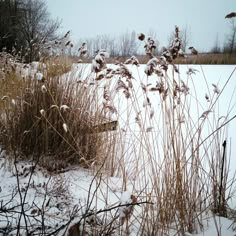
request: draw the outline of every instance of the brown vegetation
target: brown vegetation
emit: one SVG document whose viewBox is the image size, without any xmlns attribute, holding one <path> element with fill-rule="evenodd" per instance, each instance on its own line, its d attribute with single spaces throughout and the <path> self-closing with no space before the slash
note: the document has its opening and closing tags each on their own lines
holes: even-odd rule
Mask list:
<svg viewBox="0 0 236 236">
<path fill-rule="evenodd" d="M 61 75 L 70 70 L 71 66 L 68 59 L 62 58 L 52 58 L 44 64 L 38 64 L 38 70 L 43 72 L 38 72 L 33 76 L 23 78 L 18 74 L 12 71 L 6 72 L 0 82 L 1 99 L 0 102 L 0 131 L 1 129 L 0 141 L 2 148 L 8 152 L 10 157 L 17 152 L 20 158 L 27 159 L 32 158 L 39 161 L 40 164 L 51 170 L 63 169 L 69 165 L 79 163 L 87 167 L 98 158 L 98 150 L 102 145 L 101 135 L 97 131 L 97 126 L 105 121 L 102 111 L 97 105 L 97 98 L 92 94 L 93 87 L 87 87 L 86 82 L 78 82 L 76 76 L 71 75 L 69 81 Z M 42 76 L 37 80 L 37 73 Z M 7 65 L 12 62 L 8 61 Z"/>
<path fill-rule="evenodd" d="M 198 64 L 205 65 L 203 64 L 220 65 L 232 65 L 236 64 L 236 54 L 218 53 L 217 54 L 211 53 L 198 53 L 198 55 L 185 54 L 185 56 L 183 57 L 178 57 L 175 61 L 176 64 Z M 110 57 L 105 60 L 109 64 L 115 64 L 119 62 L 124 62 L 131 57 L 124 57 L 120 56 L 118 57 Z M 145 64 L 148 62 L 149 58 L 147 55 L 135 55 L 138 60 L 140 64 Z M 83 58 L 83 63 L 89 63 L 91 62 L 91 58 L 85 58 L 84 60 Z M 73 57 L 73 62 L 78 62 L 78 61 L 77 57 Z"/>
</svg>

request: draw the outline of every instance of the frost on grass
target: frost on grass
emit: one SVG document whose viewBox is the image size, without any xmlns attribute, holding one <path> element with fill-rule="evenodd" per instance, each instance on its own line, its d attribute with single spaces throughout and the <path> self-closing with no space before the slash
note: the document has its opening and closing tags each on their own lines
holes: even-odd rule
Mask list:
<svg viewBox="0 0 236 236">
<path fill-rule="evenodd" d="M 147 40 L 146 44 L 144 46 L 146 54 L 151 56 L 155 49 L 156 49 L 156 45 L 155 42 L 152 37 L 148 37 Z"/>
<path fill-rule="evenodd" d="M 115 70 L 115 74 L 118 75 L 119 75 L 124 78 L 131 79 L 133 78 L 132 73 L 125 64 L 121 63 L 120 63 L 118 68 Z"/>
<path fill-rule="evenodd" d="M 124 63 L 125 64 L 132 64 L 138 66 L 139 66 L 139 62 L 137 58 L 134 56 L 130 57 L 132 58 L 127 59 Z"/>
<path fill-rule="evenodd" d="M 149 76 L 151 75 L 156 71 L 158 63 L 159 63 L 159 60 L 157 58 L 154 58 L 150 59 L 146 65 L 145 69 L 145 73 Z"/>
<path fill-rule="evenodd" d="M 134 204 L 137 203 L 137 198 L 132 194 L 128 191 L 126 191 L 122 193 L 120 200 L 121 207 L 119 207 L 119 215 L 120 221 L 123 226 L 124 222 L 129 220 L 134 210 Z M 123 206 L 124 205 L 126 206 Z"/>
<path fill-rule="evenodd" d="M 97 51 L 95 56 L 93 60 L 92 61 L 92 72 L 98 73 L 99 72 L 103 69 L 105 68 L 106 63 L 105 59 L 109 57 L 109 55 L 106 50 L 102 49 L 101 49 Z"/>
<path fill-rule="evenodd" d="M 69 106 L 65 105 L 61 105 L 60 108 L 60 110 L 65 111 L 70 109 Z"/>
<path fill-rule="evenodd" d="M 173 62 L 173 60 L 180 56 L 181 46 L 182 46 L 181 41 L 179 35 L 179 29 L 176 25 L 175 30 L 175 36 L 170 47 L 168 48 L 164 47 L 163 46 L 161 55 L 158 60 L 157 57 L 155 57 L 153 53 L 156 48 L 156 45 L 154 40 L 150 37 L 147 38 L 147 41 L 144 46 L 146 54 L 150 57 L 150 59 L 147 64 L 145 69 L 145 73 L 149 76 L 151 76 L 154 72 L 159 76 L 163 76 L 163 71 L 167 73 L 168 65 L 172 65 L 173 68 L 176 73 L 179 73 L 178 69 Z M 144 38 L 140 36 L 139 35 L 139 40 L 140 38 Z"/>
</svg>

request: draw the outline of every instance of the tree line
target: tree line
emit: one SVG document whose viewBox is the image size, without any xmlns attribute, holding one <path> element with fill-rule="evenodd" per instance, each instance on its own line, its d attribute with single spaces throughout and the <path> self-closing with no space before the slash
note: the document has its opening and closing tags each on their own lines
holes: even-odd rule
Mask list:
<svg viewBox="0 0 236 236">
<path fill-rule="evenodd" d="M 45 52 L 45 48 L 51 48 L 52 45 L 57 46 L 61 43 L 61 46 L 70 45 L 66 48 L 61 48 L 63 52 L 73 56 L 79 56 L 78 47 L 84 42 L 86 42 L 87 46 L 88 57 L 92 57 L 98 49 L 105 49 L 109 52 L 111 57 L 122 56 L 126 57 L 128 56 L 137 55 L 143 52 L 140 43 L 137 39 L 137 33 L 134 31 L 127 31 L 115 37 L 108 35 L 99 35 L 95 37 L 79 40 L 78 44 L 76 45 L 69 43 L 69 39 L 62 36 L 58 33 L 61 22 L 57 19 L 51 19 L 47 6 L 44 0 L 0 0 L 0 51 L 6 50 L 7 52 L 16 53 L 20 57 L 22 61 L 29 62 L 40 59 L 40 53 Z M 230 32 L 227 36 L 223 47 L 220 47 L 218 35 L 210 51 L 214 53 L 222 53 L 220 52 L 232 53 L 236 53 L 236 26 L 234 20 L 231 19 L 229 28 Z M 190 28 L 187 26 L 180 30 L 180 36 L 182 44 L 182 51 L 185 53 L 191 41 L 191 35 Z M 151 36 L 156 43 L 156 53 L 162 50 L 158 48 L 159 45 L 155 31 L 149 30 L 147 35 Z M 167 43 L 171 44 L 174 35 L 172 31 Z M 51 46 L 46 44 L 51 41 Z M 53 51 L 58 53 L 58 49 Z"/>
<path fill-rule="evenodd" d="M 69 37 L 65 38 L 57 33 L 61 23 L 60 21 L 51 19 L 44 0 L 0 0 L 0 51 L 5 50 L 11 53 L 16 51 L 22 60 L 23 58 L 25 62 L 29 62 L 39 59 L 40 55 L 48 45 L 44 42 L 50 42 L 52 44 L 47 47 L 54 48 L 53 53 L 59 53 L 55 46 L 60 46 L 61 51 L 72 56 L 78 56 L 79 54 L 78 49 L 83 42 L 86 42 L 87 48 L 87 56 L 92 58 L 98 49 L 106 49 L 112 57 L 120 56 L 125 57 L 139 54 L 143 52 L 139 40 L 137 40 L 137 33 L 134 31 L 127 31 L 115 37 L 108 35 L 99 35 L 91 38 L 81 39 L 76 45 L 69 43 Z M 185 50 L 187 41 L 189 37 L 187 29 L 185 29 L 182 34 L 183 48 Z M 148 35 L 153 38 L 156 43 L 156 53 L 158 53 L 158 45 L 159 45 L 155 31 L 149 30 Z M 63 45 L 69 45 L 69 47 L 63 47 Z"/>
</svg>

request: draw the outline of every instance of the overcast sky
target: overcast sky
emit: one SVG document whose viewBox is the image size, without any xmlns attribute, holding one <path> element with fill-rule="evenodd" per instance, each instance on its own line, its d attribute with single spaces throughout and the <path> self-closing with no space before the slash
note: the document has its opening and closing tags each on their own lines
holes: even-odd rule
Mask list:
<svg viewBox="0 0 236 236">
<path fill-rule="evenodd" d="M 127 31 L 134 31 L 138 33 L 142 32 L 147 34 L 149 30 L 155 31 L 161 46 L 166 46 L 168 37 L 174 29 L 175 25 L 179 26 L 180 30 L 187 27 L 190 33 L 191 45 L 195 46 L 200 51 L 210 50 L 213 46 L 218 34 L 220 45 L 223 45 L 225 37 L 230 31 L 230 20 L 223 17 L 232 11 L 236 12 L 236 0 L 165 0 L 161 1 L 157 0 L 46 0 L 52 18 L 57 18 L 62 20 L 62 31 L 65 32 L 71 29 L 72 35 L 72 39 L 76 41 L 83 39 L 105 34 L 116 36 Z"/>
</svg>

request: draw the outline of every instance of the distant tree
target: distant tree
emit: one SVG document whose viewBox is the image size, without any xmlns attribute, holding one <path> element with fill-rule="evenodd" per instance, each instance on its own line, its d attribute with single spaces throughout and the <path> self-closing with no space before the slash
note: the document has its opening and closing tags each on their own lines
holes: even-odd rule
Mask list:
<svg viewBox="0 0 236 236">
<path fill-rule="evenodd" d="M 114 37 L 113 37 L 109 35 L 98 35 L 98 36 L 91 38 L 84 39 L 79 41 L 78 45 L 80 45 L 83 43 L 81 42 L 86 42 L 87 46 L 87 55 L 88 57 L 92 57 L 94 56 L 96 51 L 100 49 L 104 49 L 108 52 L 111 57 L 117 56 L 118 54 L 117 42 Z"/>
<path fill-rule="evenodd" d="M 109 44 L 108 48 L 108 52 L 109 52 L 111 57 L 114 57 L 119 55 L 119 51 L 118 48 L 117 43 L 114 37 L 109 37 L 108 42 L 108 46 Z"/>
<path fill-rule="evenodd" d="M 182 44 L 182 47 L 181 47 L 184 52 L 185 52 L 187 48 L 191 41 L 191 32 L 190 28 L 186 25 L 186 27 L 181 30 L 180 31 L 180 36 Z"/>
<path fill-rule="evenodd" d="M 129 56 L 136 55 L 137 53 L 138 46 L 137 43 L 137 39 L 135 31 L 130 32 L 126 31 L 126 32 L 121 34 L 119 38 L 118 43 L 119 52 L 120 56 Z"/>
<path fill-rule="evenodd" d="M 236 52 L 236 26 L 235 21 L 236 20 L 232 19 L 230 21 L 230 33 L 227 35 L 224 48 L 224 51 L 229 53 L 231 54 Z"/>
<path fill-rule="evenodd" d="M 212 53 L 221 53 L 221 48 L 219 44 L 219 40 L 218 33 L 216 34 L 216 38 L 213 46 L 211 50 Z"/>
<path fill-rule="evenodd" d="M 117 38 L 113 37 L 109 35 L 99 35 L 93 38 L 89 38 L 85 39 L 79 41 L 78 45 L 81 45 L 82 42 L 86 42 L 87 46 L 87 56 L 90 57 L 94 56 L 97 50 L 101 49 L 105 49 L 109 54 L 111 57 L 122 56 L 128 56 L 137 55 L 138 53 L 137 35 L 136 35 L 135 31 L 130 32 L 126 31 L 128 32 L 123 33 Z"/>
<path fill-rule="evenodd" d="M 114 38 L 109 35 L 100 35 L 100 36 L 96 38 L 98 39 L 96 40 L 98 43 L 96 49 L 96 50 L 101 49 L 106 49 L 106 50 L 110 55 L 110 56 L 114 57 L 112 56 L 117 56 L 118 51 L 117 48 L 117 44 L 115 38 Z"/>
</svg>

